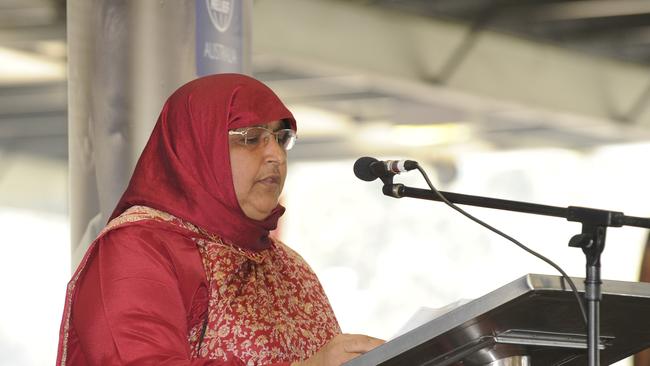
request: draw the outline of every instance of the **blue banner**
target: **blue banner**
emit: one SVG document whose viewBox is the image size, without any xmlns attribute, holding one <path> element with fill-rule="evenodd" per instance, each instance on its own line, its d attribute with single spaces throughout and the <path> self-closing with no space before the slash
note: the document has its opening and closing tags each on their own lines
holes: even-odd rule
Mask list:
<svg viewBox="0 0 650 366">
<path fill-rule="evenodd" d="M 243 0 L 196 0 L 196 65 L 197 75 L 201 76 L 218 73 L 231 72 L 243 73 L 243 50 L 244 46 L 243 17 Z"/>
</svg>

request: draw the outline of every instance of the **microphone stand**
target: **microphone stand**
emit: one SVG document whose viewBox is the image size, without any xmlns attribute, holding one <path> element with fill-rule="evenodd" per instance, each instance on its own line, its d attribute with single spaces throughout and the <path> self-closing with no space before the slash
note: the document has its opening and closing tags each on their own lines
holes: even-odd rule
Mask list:
<svg viewBox="0 0 650 366">
<path fill-rule="evenodd" d="M 582 223 L 582 231 L 570 239 L 569 246 L 581 248 L 586 258 L 586 268 L 585 291 L 584 296 L 588 306 L 588 366 L 600 366 L 599 344 L 600 336 L 600 302 L 602 298 L 601 287 L 600 258 L 605 246 L 606 232 L 607 227 L 634 226 L 644 228 L 650 228 L 650 218 L 627 216 L 620 212 L 573 206 L 565 208 L 524 202 L 469 195 L 439 191 L 447 200 L 453 203 L 495 209 L 565 218 L 569 221 Z M 408 187 L 402 184 L 393 184 L 393 173 L 379 178 L 385 183 L 381 191 L 386 195 L 396 198 L 409 197 L 437 201 L 443 201 L 432 190 Z"/>
</svg>

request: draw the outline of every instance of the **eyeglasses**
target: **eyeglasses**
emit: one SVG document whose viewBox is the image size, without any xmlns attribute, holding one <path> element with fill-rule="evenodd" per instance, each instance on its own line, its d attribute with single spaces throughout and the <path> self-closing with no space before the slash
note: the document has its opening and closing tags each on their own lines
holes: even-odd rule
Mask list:
<svg viewBox="0 0 650 366">
<path fill-rule="evenodd" d="M 247 127 L 228 131 L 229 136 L 237 136 L 235 142 L 243 146 L 254 148 L 262 145 L 266 145 L 270 140 L 271 135 L 273 135 L 278 144 L 286 151 L 290 150 L 295 144 L 297 138 L 295 130 L 289 129 L 282 129 L 275 131 L 273 131 L 267 128 L 258 126 L 254 127 Z"/>
</svg>

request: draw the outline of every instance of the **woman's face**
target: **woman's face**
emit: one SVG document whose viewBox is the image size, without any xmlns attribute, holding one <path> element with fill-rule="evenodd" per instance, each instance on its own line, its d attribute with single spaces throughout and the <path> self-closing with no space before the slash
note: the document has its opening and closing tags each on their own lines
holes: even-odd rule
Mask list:
<svg viewBox="0 0 650 366">
<path fill-rule="evenodd" d="M 242 145 L 240 136 L 232 134 L 229 139 L 230 160 L 234 187 L 238 202 L 245 215 L 252 219 L 260 221 L 268 217 L 277 205 L 285 181 L 287 169 L 286 152 L 277 142 L 273 136 L 269 138 L 267 143 L 261 142 L 256 146 Z M 284 128 L 283 122 L 277 121 L 261 126 L 274 131 Z"/>
</svg>

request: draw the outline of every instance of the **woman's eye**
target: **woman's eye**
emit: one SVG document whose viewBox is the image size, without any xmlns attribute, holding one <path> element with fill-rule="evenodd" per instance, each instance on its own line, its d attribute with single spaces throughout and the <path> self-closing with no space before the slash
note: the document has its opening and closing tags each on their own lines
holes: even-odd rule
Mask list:
<svg viewBox="0 0 650 366">
<path fill-rule="evenodd" d="M 255 145 L 261 142 L 265 135 L 266 131 L 254 129 L 255 130 L 249 130 L 247 134 L 247 144 Z"/>
</svg>

